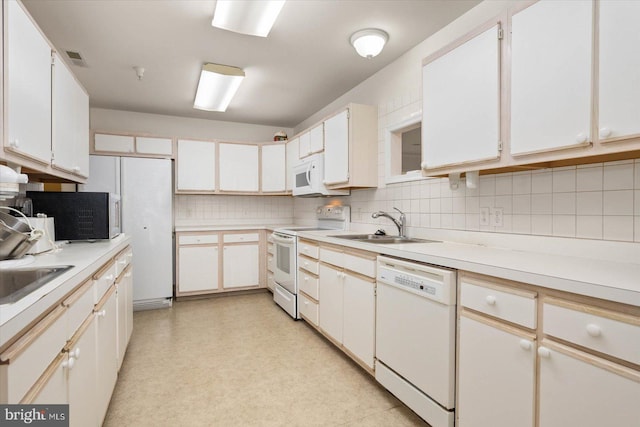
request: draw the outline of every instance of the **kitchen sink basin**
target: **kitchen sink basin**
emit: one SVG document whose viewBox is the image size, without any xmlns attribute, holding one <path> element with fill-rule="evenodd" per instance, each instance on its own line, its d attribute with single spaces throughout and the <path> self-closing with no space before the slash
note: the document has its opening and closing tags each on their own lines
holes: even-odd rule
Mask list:
<svg viewBox="0 0 640 427">
<path fill-rule="evenodd" d="M 10 303 L 14 303 L 21 299 L 30 293 L 43 286 L 50 281 L 73 267 L 73 265 L 66 265 L 62 266 L 58 266 L 22 269 L 14 269 L 0 270 L 0 305 Z"/>
<path fill-rule="evenodd" d="M 327 237 L 332 237 L 341 239 L 379 244 L 394 244 L 417 243 L 432 243 L 440 241 L 432 240 L 415 238 L 395 236 L 382 235 L 370 234 L 361 234 L 357 235 L 333 235 Z"/>
</svg>

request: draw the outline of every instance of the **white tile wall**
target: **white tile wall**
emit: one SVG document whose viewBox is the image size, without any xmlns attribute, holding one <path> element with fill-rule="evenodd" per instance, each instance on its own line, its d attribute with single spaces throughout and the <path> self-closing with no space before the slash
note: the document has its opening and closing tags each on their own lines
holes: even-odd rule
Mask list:
<svg viewBox="0 0 640 427">
<path fill-rule="evenodd" d="M 291 197 L 285 196 L 245 196 L 223 195 L 176 195 L 174 201 L 174 216 L 177 224 L 183 224 L 196 222 L 210 224 L 218 223 L 222 225 L 231 224 L 244 224 L 293 223 L 293 201 Z"/>
</svg>

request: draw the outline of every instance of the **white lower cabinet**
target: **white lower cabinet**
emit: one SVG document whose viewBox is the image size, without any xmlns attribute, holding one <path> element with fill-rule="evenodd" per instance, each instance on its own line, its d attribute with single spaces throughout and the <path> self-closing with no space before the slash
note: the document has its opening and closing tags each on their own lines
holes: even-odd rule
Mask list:
<svg viewBox="0 0 640 427">
<path fill-rule="evenodd" d="M 72 339 L 68 347 L 68 357 L 66 361 L 66 368 L 68 372 L 68 390 L 70 426 L 76 426 L 81 427 L 99 425 L 104 417 L 98 417 L 99 402 L 96 398 L 97 394 L 97 366 L 95 362 L 97 357 L 97 349 L 100 344 L 97 341 L 96 318 L 89 318 L 80 329 L 77 340 Z M 106 399 L 107 407 L 111 396 L 110 392 Z"/>
<path fill-rule="evenodd" d="M 343 294 L 344 311 L 343 326 L 343 346 L 372 369 L 374 365 L 375 320 L 375 283 L 370 280 L 365 280 L 345 272 Z"/>
<path fill-rule="evenodd" d="M 179 293 L 211 291 L 218 289 L 218 256 L 219 250 L 217 246 L 191 246 L 179 247 L 178 252 L 179 262 L 178 273 Z"/>
<path fill-rule="evenodd" d="M 225 289 L 244 287 L 257 287 L 259 284 L 259 244 L 230 245 L 223 246 L 223 285 Z"/>
<path fill-rule="evenodd" d="M 342 277 L 344 272 L 321 263 L 319 274 L 319 325 L 321 330 L 340 343 L 342 343 L 343 337 L 343 324 L 344 302 L 343 294 L 344 284 Z"/>
<path fill-rule="evenodd" d="M 479 316 L 462 313 L 459 323 L 458 402 L 457 408 L 458 426 L 489 426 L 493 427 L 534 426 L 535 378 L 535 342 L 532 335 L 528 336 L 503 326 L 497 322 L 483 319 Z"/>
<path fill-rule="evenodd" d="M 612 426 L 623 427 L 634 427 L 640 424 L 640 373 L 633 371 L 591 355 L 561 345 L 543 341 L 542 345 L 539 349 L 540 359 L 540 394 L 539 425 L 546 427 L 564 427 L 569 426 L 592 427 Z"/>
<path fill-rule="evenodd" d="M 117 306 L 115 286 L 112 286 L 94 309 L 96 320 L 97 351 L 96 362 L 97 371 L 96 388 L 97 405 L 96 410 L 99 421 L 104 419 L 117 378 L 118 365 L 117 348 Z"/>
<path fill-rule="evenodd" d="M 120 370 L 124 357 L 133 329 L 133 318 L 132 314 L 133 302 L 133 278 L 131 265 L 121 275 L 116 282 L 117 306 L 117 317 L 118 339 L 117 347 L 118 363 L 118 370 Z"/>
</svg>

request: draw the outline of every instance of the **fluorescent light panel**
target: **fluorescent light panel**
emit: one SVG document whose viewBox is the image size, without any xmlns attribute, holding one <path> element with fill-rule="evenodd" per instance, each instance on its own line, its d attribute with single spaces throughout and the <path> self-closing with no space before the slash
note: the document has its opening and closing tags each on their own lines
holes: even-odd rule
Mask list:
<svg viewBox="0 0 640 427">
<path fill-rule="evenodd" d="M 194 108 L 207 111 L 225 112 L 227 108 L 239 87 L 245 75 L 244 71 L 240 68 L 210 63 L 205 63 L 202 69 L 194 103 Z"/>
<path fill-rule="evenodd" d="M 266 37 L 269 33 L 277 18 L 285 2 L 284 0 L 217 0 L 212 25 L 216 27 L 235 32 L 262 37 Z"/>
</svg>

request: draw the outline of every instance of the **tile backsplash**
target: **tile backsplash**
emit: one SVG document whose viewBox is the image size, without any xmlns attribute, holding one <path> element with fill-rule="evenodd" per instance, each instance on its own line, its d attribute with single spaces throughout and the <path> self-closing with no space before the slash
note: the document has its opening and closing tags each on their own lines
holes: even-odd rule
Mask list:
<svg viewBox="0 0 640 427">
<path fill-rule="evenodd" d="M 221 225 L 234 224 L 289 224 L 293 222 L 293 199 L 288 196 L 249 196 L 227 195 L 176 195 L 174 199 L 174 217 L 177 225 L 196 225 L 205 223 Z"/>
</svg>

